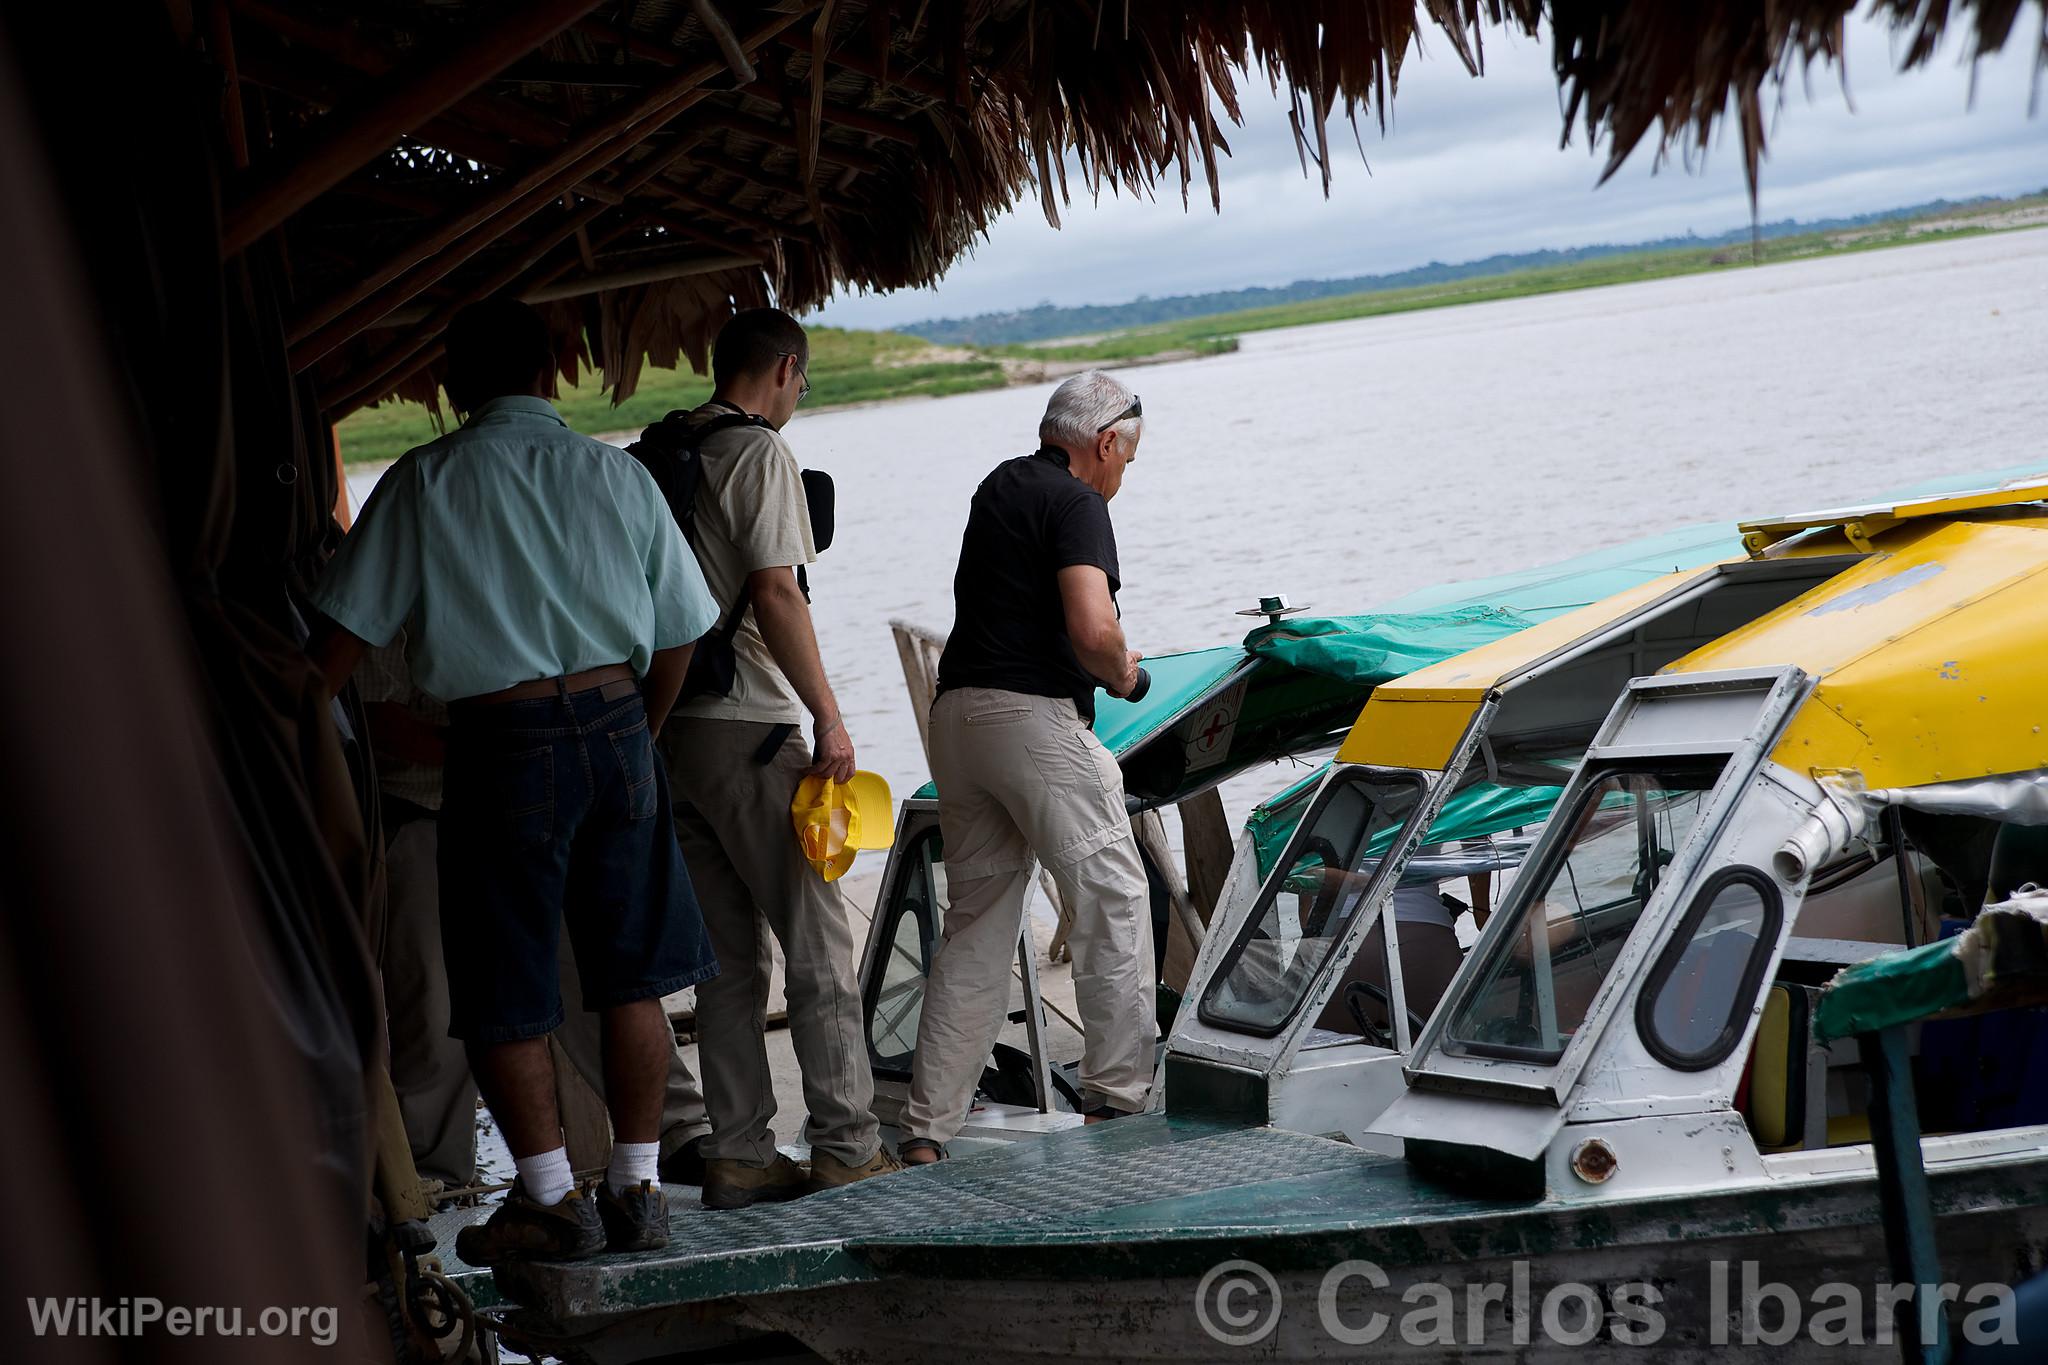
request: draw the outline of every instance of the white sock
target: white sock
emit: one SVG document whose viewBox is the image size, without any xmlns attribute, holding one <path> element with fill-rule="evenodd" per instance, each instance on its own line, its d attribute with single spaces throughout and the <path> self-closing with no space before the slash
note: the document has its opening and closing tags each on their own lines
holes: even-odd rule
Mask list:
<svg viewBox="0 0 2048 1365">
<path fill-rule="evenodd" d="M 558 1203 L 573 1189 L 573 1176 L 565 1145 L 530 1157 L 514 1158 L 520 1185 L 527 1198 L 548 1207 Z"/>
<path fill-rule="evenodd" d="M 631 1143 L 617 1142 L 613 1144 L 607 1174 L 607 1183 L 616 1195 L 638 1187 L 644 1181 L 659 1184 L 658 1165 L 660 1143 Z"/>
</svg>

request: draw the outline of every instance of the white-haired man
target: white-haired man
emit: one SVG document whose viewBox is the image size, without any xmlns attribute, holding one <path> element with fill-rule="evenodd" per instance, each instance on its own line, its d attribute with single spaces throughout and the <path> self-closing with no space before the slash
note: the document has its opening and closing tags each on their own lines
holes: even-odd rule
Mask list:
<svg viewBox="0 0 2048 1365">
<path fill-rule="evenodd" d="M 1123 697 L 1136 685 L 1140 655 L 1127 649 L 1114 598 L 1121 580 L 1108 502 L 1119 490 L 1143 432 L 1138 397 L 1114 377 L 1093 371 L 1070 377 L 1054 391 L 1039 427 L 1040 449 L 997 466 L 974 494 L 955 579 L 956 620 L 941 660 L 929 734 L 951 898 L 925 992 L 901 1154 L 915 1164 L 937 1160 L 960 1127 L 1008 1009 L 1010 972 L 1035 858 L 1050 870 L 1075 915 L 1071 936 L 1076 1000 L 1086 1033 L 1081 1079 L 1090 1122 L 1143 1110 L 1150 1088 L 1157 1034 L 1152 939 L 1147 883 L 1127 814 L 1121 770 L 1092 732 L 1095 687 Z"/>
</svg>

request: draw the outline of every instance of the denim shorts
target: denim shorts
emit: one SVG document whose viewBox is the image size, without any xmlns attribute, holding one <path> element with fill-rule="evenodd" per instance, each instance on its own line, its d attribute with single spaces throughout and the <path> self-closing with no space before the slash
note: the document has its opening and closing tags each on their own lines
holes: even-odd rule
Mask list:
<svg viewBox="0 0 2048 1365">
<path fill-rule="evenodd" d="M 476 1042 L 505 1042 L 544 1036 L 563 1022 L 557 949 L 564 924 L 572 940 L 586 1008 L 599 1010 L 669 993 L 716 974 L 716 962 L 673 830 L 667 772 L 652 742 L 640 692 L 614 685 L 554 697 L 452 708 L 441 815 L 438 873 L 442 932 L 450 999 L 450 1036 Z"/>
</svg>

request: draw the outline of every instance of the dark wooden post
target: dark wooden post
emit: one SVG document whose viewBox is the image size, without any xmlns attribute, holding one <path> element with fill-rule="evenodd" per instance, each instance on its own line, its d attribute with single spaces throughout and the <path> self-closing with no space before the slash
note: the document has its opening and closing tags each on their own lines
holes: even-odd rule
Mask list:
<svg viewBox="0 0 2048 1365">
<path fill-rule="evenodd" d="M 1862 1064 L 1871 1085 L 1869 1110 L 1881 1212 L 1893 1283 L 1915 1285 L 1913 1300 L 1895 1306 L 1893 1325 L 1905 1365 L 1947 1365 L 1950 1354 L 1946 1305 L 1938 1298 L 1941 1276 L 1934 1234 L 1932 1201 L 1921 1151 L 1921 1137 L 1906 1029 L 1894 1027 L 1859 1037 Z M 1935 1303 L 1930 1323 L 1927 1302 Z"/>
<path fill-rule="evenodd" d="M 382 96 L 364 108 L 330 117 L 328 130 L 310 148 L 294 152 L 228 210 L 223 235 L 223 255 L 238 253 L 298 210 L 383 153 L 400 137 L 439 115 L 539 45 L 597 7 L 598 0 L 533 0 L 479 32 L 466 32 L 411 63 L 384 86 Z"/>
</svg>

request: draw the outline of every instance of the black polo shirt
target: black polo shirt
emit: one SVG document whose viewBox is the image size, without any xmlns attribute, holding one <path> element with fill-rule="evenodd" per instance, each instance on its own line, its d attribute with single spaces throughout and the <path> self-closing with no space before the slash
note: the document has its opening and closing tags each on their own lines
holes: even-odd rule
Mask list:
<svg viewBox="0 0 2048 1365">
<path fill-rule="evenodd" d="M 1074 700 L 1084 720 L 1093 721 L 1096 682 L 1079 663 L 1069 638 L 1057 573 L 1068 566 L 1092 565 L 1105 571 L 1112 599 L 1120 587 L 1116 546 L 1105 497 L 1071 473 L 1067 453 L 1055 447 L 1043 447 L 1034 454 L 1005 461 L 986 477 L 973 496 L 955 579 L 956 618 L 939 666 L 939 691 L 977 686 Z"/>
</svg>

